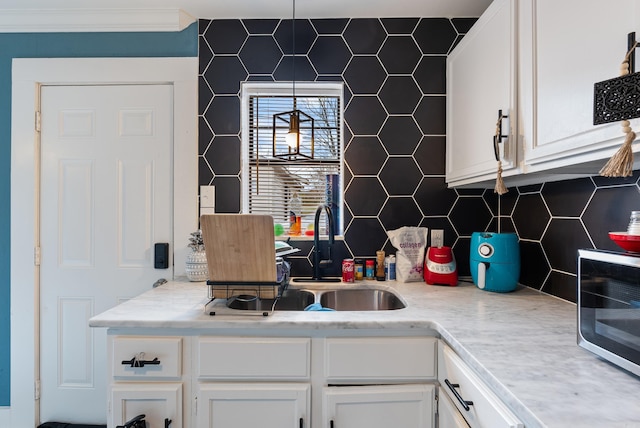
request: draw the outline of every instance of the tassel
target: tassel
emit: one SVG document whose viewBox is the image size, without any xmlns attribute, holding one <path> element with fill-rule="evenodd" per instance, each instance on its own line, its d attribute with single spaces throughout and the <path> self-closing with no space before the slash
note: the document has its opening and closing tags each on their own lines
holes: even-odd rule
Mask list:
<svg viewBox="0 0 640 428">
<path fill-rule="evenodd" d="M 600 171 L 600 175 L 606 177 L 627 177 L 632 176 L 633 172 L 634 155 L 632 149 L 632 144 L 636 137 L 636 134 L 632 131 L 627 133 L 624 143 L 618 151 L 614 154 Z"/>
<path fill-rule="evenodd" d="M 498 168 L 495 187 L 493 192 L 499 194 L 497 195 L 502 195 L 508 192 L 508 188 L 505 185 L 502 176 L 503 169 L 502 168 L 502 162 L 498 160 Z"/>
</svg>

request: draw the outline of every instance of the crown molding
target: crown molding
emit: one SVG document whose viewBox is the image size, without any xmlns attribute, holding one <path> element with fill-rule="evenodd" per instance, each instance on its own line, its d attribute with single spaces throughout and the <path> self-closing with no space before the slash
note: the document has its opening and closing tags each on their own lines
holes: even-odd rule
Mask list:
<svg viewBox="0 0 640 428">
<path fill-rule="evenodd" d="M 194 17 L 180 9 L 30 9 L 26 10 L 8 9 L 0 10 L 0 33 L 31 33 L 54 32 L 132 32 L 181 31 L 197 20 Z"/>
</svg>

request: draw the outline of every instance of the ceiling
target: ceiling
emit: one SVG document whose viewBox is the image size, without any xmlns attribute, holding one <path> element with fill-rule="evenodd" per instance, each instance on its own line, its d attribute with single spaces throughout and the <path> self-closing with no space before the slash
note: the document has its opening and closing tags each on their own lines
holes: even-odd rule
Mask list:
<svg viewBox="0 0 640 428">
<path fill-rule="evenodd" d="M 0 10 L 9 10 L 13 13 L 23 11 L 27 13 L 36 11 L 83 10 L 116 9 L 181 9 L 195 18 L 288 18 L 292 16 L 293 0 L 114 0 L 0 0 Z M 393 17 L 479 17 L 493 0 L 296 0 L 296 18 L 338 18 Z"/>
</svg>

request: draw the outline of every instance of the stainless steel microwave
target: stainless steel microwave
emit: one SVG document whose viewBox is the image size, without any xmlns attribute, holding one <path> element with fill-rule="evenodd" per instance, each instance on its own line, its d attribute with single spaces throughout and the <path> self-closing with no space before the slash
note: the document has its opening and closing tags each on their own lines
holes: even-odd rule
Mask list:
<svg viewBox="0 0 640 428">
<path fill-rule="evenodd" d="M 615 252 L 602 250 L 578 250 L 578 297 L 577 301 L 578 313 L 578 345 L 623 368 L 640 377 L 640 254 Z"/>
</svg>

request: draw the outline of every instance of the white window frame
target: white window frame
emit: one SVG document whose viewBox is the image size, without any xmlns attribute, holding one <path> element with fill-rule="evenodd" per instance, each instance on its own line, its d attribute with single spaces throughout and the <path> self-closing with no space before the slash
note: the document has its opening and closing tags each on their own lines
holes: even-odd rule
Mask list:
<svg viewBox="0 0 640 428">
<path fill-rule="evenodd" d="M 249 180 L 243 178 L 250 167 L 249 152 L 249 143 L 250 128 L 249 120 L 250 98 L 256 96 L 292 96 L 293 88 L 293 82 L 244 82 L 241 87 L 241 197 L 241 213 L 249 213 Z M 312 96 L 324 96 L 339 97 L 341 111 L 341 118 L 344 111 L 344 84 L 340 82 L 295 82 L 295 97 Z M 344 150 L 345 146 L 344 137 L 344 126 L 342 118 L 339 123 L 340 153 L 341 160 L 339 168 L 340 174 L 339 184 L 340 192 L 340 202 L 342 210 L 344 210 Z M 344 212 L 339 218 L 340 224 L 336 225 L 336 230 L 344 231 Z M 295 237 L 295 239 L 305 239 L 305 235 Z"/>
</svg>

